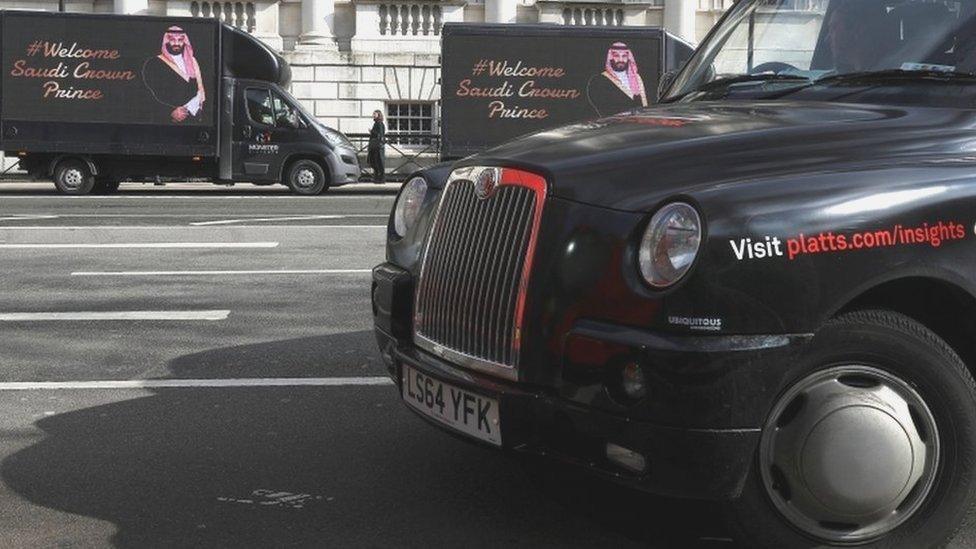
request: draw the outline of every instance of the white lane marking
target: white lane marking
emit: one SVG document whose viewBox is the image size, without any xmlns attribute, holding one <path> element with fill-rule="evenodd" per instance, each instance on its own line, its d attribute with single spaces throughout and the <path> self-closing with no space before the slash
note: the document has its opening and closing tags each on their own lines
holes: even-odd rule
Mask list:
<svg viewBox="0 0 976 549">
<path fill-rule="evenodd" d="M 0 221 L 10 221 L 31 220 L 52 219 L 56 219 L 60 216 L 54 215 L 32 214 L 12 214 L 0 217 Z"/>
<path fill-rule="evenodd" d="M 127 320 L 197 320 L 214 321 L 227 319 L 230 310 L 198 310 L 196 311 L 77 311 L 55 312 L 20 312 L 0 313 L 0 322 L 55 321 L 104 321 Z"/>
<path fill-rule="evenodd" d="M 279 217 L 253 218 L 226 219 L 211 221 L 195 222 L 191 222 L 189 226 L 206 226 L 225 225 L 250 222 L 285 221 L 316 220 L 317 219 L 341 219 L 345 217 L 341 215 L 307 215 L 305 216 Z"/>
<path fill-rule="evenodd" d="M 46 248 L 51 249 L 74 248 L 191 248 L 274 248 L 279 246 L 279 242 L 148 242 L 146 243 L 114 243 L 92 244 L 88 243 L 54 244 L 0 244 L 0 249 L 25 249 Z"/>
<path fill-rule="evenodd" d="M 81 271 L 71 272 L 69 276 L 197 276 L 204 275 L 208 276 L 237 275 L 304 275 L 321 274 L 325 275 L 344 274 L 367 274 L 373 271 L 369 269 L 309 269 L 307 270 L 207 270 L 185 271 Z"/>
<path fill-rule="evenodd" d="M 69 201 L 129 200 L 192 200 L 196 201 L 209 200 L 265 200 L 269 199 L 278 200 L 318 200 L 322 201 L 349 200 L 374 200 L 379 197 L 391 197 L 397 193 L 396 188 L 392 188 L 356 195 L 345 195 L 331 194 L 327 197 L 316 197 L 268 194 L 243 196 L 221 196 L 201 194 L 146 195 L 87 196 L 68 196 L 14 195 L 8 196 L 3 194 L 3 200 L 24 199 L 32 200 L 45 199 L 63 199 Z"/>
<path fill-rule="evenodd" d="M 126 226 L 110 225 L 66 226 L 0 226 L 0 232 L 6 231 L 29 230 L 57 230 L 61 231 L 72 230 L 141 230 L 206 229 L 211 227 L 203 226 L 203 227 L 183 225 Z M 359 229 L 387 228 L 387 225 L 362 225 L 340 224 L 304 225 L 234 225 L 233 228 L 259 228 L 263 229 L 276 228 L 289 228 L 316 229 L 320 228 Z"/>
<path fill-rule="evenodd" d="M 296 378 L 242 378 L 220 379 L 156 379 L 134 380 L 72 381 L 48 382 L 0 382 L 0 391 L 54 390 L 123 389 L 191 388 L 279 387 L 312 386 L 326 387 L 347 386 L 385 386 L 394 384 L 388 377 L 373 376 L 369 377 Z"/>
<path fill-rule="evenodd" d="M 8 216 L 12 219 L 43 219 L 66 218 L 149 218 L 171 219 L 202 218 L 214 217 L 210 214 L 119 214 L 115 213 L 81 214 L 62 213 L 57 215 L 39 214 L 21 214 L 11 213 L 1 215 Z M 289 215 L 318 217 L 317 216 L 344 218 L 386 218 L 389 214 L 320 214 L 292 212 L 287 214 L 261 213 L 253 213 L 227 214 L 242 218 L 257 218 Z"/>
</svg>

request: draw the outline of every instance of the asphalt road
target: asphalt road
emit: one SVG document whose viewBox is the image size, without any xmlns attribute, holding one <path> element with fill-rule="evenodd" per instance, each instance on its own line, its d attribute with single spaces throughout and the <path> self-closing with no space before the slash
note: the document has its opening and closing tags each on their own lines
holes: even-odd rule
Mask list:
<svg viewBox="0 0 976 549">
<path fill-rule="evenodd" d="M 387 380 L 371 334 L 368 269 L 382 261 L 385 226 L 395 187 L 354 186 L 314 198 L 293 197 L 282 190 L 180 186 L 158 189 L 124 185 L 122 194 L 105 197 L 58 197 L 45 186 L 0 184 L 0 544 L 4 547 L 166 547 L 209 546 L 426 547 L 430 546 L 621 547 L 731 547 L 710 506 L 661 500 L 611 486 L 572 471 L 472 446 L 432 429 L 405 409 Z M 968 527 L 952 547 L 976 546 L 976 528 Z"/>
</svg>

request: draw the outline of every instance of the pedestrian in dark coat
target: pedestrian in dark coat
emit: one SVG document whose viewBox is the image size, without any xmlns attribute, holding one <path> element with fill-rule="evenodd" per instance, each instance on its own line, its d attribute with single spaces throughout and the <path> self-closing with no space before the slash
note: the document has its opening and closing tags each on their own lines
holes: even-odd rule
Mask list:
<svg viewBox="0 0 976 549">
<path fill-rule="evenodd" d="M 380 110 L 376 110 L 373 114 L 374 123 L 369 134 L 367 161 L 373 172 L 373 178 L 375 183 L 385 183 L 385 137 L 386 129 L 383 114 Z"/>
</svg>

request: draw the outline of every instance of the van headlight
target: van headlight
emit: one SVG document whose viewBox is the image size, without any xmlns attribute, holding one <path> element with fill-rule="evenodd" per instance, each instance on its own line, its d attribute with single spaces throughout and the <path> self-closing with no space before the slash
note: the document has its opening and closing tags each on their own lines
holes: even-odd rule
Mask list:
<svg viewBox="0 0 976 549">
<path fill-rule="evenodd" d="M 331 145 L 334 147 L 353 148 L 352 144 L 344 134 L 320 124 L 315 125 L 319 131 L 319 132 L 326 140 Z"/>
<path fill-rule="evenodd" d="M 693 265 L 701 243 L 702 228 L 700 216 L 693 206 L 680 202 L 674 202 L 663 207 L 653 215 L 644 233 L 640 246 L 638 256 L 639 269 L 644 279 L 653 287 L 659 289 L 667 288 L 681 279 Z"/>
<path fill-rule="evenodd" d="M 405 236 L 407 232 L 414 224 L 419 216 L 424 199 L 428 188 L 426 180 L 423 177 L 419 176 L 411 179 L 405 184 L 398 197 L 394 210 L 394 231 L 400 237 Z"/>
</svg>

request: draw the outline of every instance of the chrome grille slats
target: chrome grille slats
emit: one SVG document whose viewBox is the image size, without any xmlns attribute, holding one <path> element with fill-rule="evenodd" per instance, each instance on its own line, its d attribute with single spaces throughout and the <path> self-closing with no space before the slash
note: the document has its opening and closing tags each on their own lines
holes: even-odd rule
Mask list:
<svg viewBox="0 0 976 549">
<path fill-rule="evenodd" d="M 516 273 L 517 260 L 516 256 L 520 239 L 517 236 L 520 232 L 516 229 L 512 239 L 505 244 L 500 255 L 500 260 L 503 264 L 503 271 Z M 503 310 L 497 317 L 497 334 L 503 334 L 514 334 L 514 319 L 506 317 Z M 511 290 L 512 285 L 515 281 L 513 276 L 499 281 L 499 303 L 505 303 L 512 299 Z M 523 201 L 516 201 L 512 209 L 510 222 L 512 226 L 518 227 L 520 219 L 523 215 L 524 206 Z M 506 342 L 510 336 L 505 335 Z M 498 344 L 503 344 L 500 339 Z"/>
<path fill-rule="evenodd" d="M 464 273 L 470 269 L 469 265 L 471 258 L 468 251 L 475 236 L 471 226 L 477 218 L 477 209 L 464 206 L 474 200 L 473 187 L 465 182 L 458 182 L 453 185 L 457 190 L 451 206 L 459 209 L 462 214 L 457 223 L 448 228 L 453 234 L 445 234 L 445 243 L 450 242 L 454 252 L 453 258 L 440 275 L 450 279 L 446 297 L 447 300 L 443 317 L 445 324 L 445 334 L 442 341 L 445 346 L 452 348 L 458 348 L 458 340 L 463 332 L 461 324 L 462 290 L 464 283 Z"/>
<path fill-rule="evenodd" d="M 449 277 L 442 277 L 438 278 L 430 277 L 433 284 L 434 295 L 439 297 L 432 312 L 434 325 L 436 329 L 437 337 L 441 339 L 445 338 L 450 324 L 450 304 L 447 300 L 448 296 L 452 295 L 449 288 L 456 280 Z M 446 239 L 444 233 L 463 221 L 461 217 L 467 212 L 459 208 L 449 206 L 446 210 L 448 217 L 445 222 L 437 225 L 440 231 L 439 240 Z M 436 267 L 437 271 L 449 268 L 457 253 L 456 249 L 446 249 L 438 256 L 440 261 Z M 451 187 L 447 191 L 452 193 L 451 200 L 457 200 L 458 188 Z"/>
<path fill-rule="evenodd" d="M 524 258 L 524 251 L 528 243 L 528 229 L 531 222 L 531 205 L 533 201 L 531 196 L 520 205 L 515 223 L 517 228 L 514 234 L 516 238 L 511 242 L 506 259 L 506 271 L 517 273 L 519 275 L 506 280 L 502 286 L 504 309 L 498 317 L 505 323 L 503 329 L 508 335 L 506 339 L 510 338 L 514 339 L 515 327 L 515 321 L 514 317 Z M 510 360 L 515 361 L 514 352 L 510 343 L 508 349 Z"/>
<path fill-rule="evenodd" d="M 466 313 L 470 310 L 467 306 L 469 302 L 468 285 L 477 256 L 472 251 L 479 241 L 480 225 L 484 218 L 480 211 L 482 204 L 474 198 L 473 187 L 470 183 L 463 184 L 465 204 L 473 204 L 475 207 L 467 206 L 471 214 L 469 220 L 463 227 L 465 238 L 462 245 L 462 255 L 464 259 L 453 275 L 458 279 L 457 291 L 454 298 L 452 325 L 455 335 L 447 342 L 452 349 L 467 349 L 465 340 L 468 333 Z"/>
<path fill-rule="evenodd" d="M 445 318 L 443 318 L 444 304 L 436 301 L 427 311 L 418 311 L 418 322 L 423 325 L 431 333 L 441 335 L 443 330 Z M 449 279 L 439 279 L 430 277 L 420 279 L 418 286 L 418 294 L 444 295 L 445 286 Z M 448 208 L 444 208 L 441 214 L 445 218 L 442 222 L 435 224 L 433 233 L 430 238 L 433 240 L 442 240 L 441 234 L 448 227 L 455 223 L 459 210 Z M 426 259 L 433 269 L 440 270 L 448 259 L 448 254 L 433 254 L 428 252 Z M 445 203 L 449 200 L 452 189 L 445 189 Z"/>
<path fill-rule="evenodd" d="M 491 351 L 491 335 L 490 316 L 486 314 L 481 314 L 476 318 L 475 329 L 478 335 L 478 341 L 475 351 L 478 356 L 485 356 Z M 486 310 L 492 302 L 494 284 L 500 269 L 482 269 L 477 300 Z M 491 234 L 496 234 L 505 224 L 505 217 L 507 210 L 514 199 L 514 193 L 504 193 L 498 197 L 498 201 L 494 205 L 497 211 L 492 214 L 493 223 L 488 227 Z M 496 238 L 492 240 L 486 253 L 487 257 L 497 257 L 503 239 Z"/>
<path fill-rule="evenodd" d="M 497 349 L 504 345 L 508 338 L 506 334 L 513 333 L 511 319 L 506 319 L 502 313 L 493 317 L 491 324 L 491 336 L 494 340 L 493 344 Z M 503 241 L 499 249 L 498 258 L 501 268 L 497 273 L 512 273 L 511 249 L 517 239 L 513 238 L 507 241 Z M 514 197 L 505 214 L 506 227 L 516 225 L 522 208 L 521 202 L 518 197 Z M 509 279 L 500 275 L 496 280 L 493 290 L 496 294 L 495 302 L 503 303 L 507 297 L 505 290 L 506 283 Z M 506 360 L 508 356 L 503 356 L 501 360 Z"/>
<path fill-rule="evenodd" d="M 505 362 L 503 357 L 496 353 L 503 347 L 493 345 L 493 338 L 494 332 L 491 321 L 498 316 L 498 301 L 499 295 L 495 290 L 499 281 L 510 274 L 504 272 L 500 264 L 497 268 L 487 269 L 484 274 L 484 287 L 480 298 L 489 313 L 482 316 L 478 326 L 479 334 L 481 338 L 480 347 L 486 355 L 496 352 L 495 358 L 509 365 L 515 363 Z M 509 214 L 521 193 L 507 192 L 502 194 L 495 206 L 494 216 L 497 226 L 495 234 L 509 230 L 511 218 Z M 488 255 L 493 263 L 498 261 L 499 254 L 504 247 L 505 239 L 496 237 L 492 242 Z"/>
<path fill-rule="evenodd" d="M 483 358 L 489 358 L 490 350 L 479 350 L 481 335 L 478 327 L 480 318 L 484 316 L 493 314 L 491 304 L 479 298 L 484 289 L 483 284 L 483 275 L 490 271 L 491 266 L 489 262 L 492 258 L 487 252 L 488 245 L 495 242 L 498 238 L 482 238 L 478 247 L 474 252 L 476 259 L 475 266 L 471 274 L 472 285 L 468 288 L 466 294 L 471 296 L 472 307 L 469 313 L 469 322 L 468 326 L 469 338 L 465 343 L 465 348 L 470 349 L 471 354 Z M 497 235 L 497 229 L 492 231 L 493 222 L 497 219 L 497 208 L 508 194 L 507 189 L 502 189 L 494 200 L 485 200 L 479 201 L 485 205 L 483 217 L 486 223 L 478 229 L 480 234 Z"/>
<path fill-rule="evenodd" d="M 526 255 L 537 207 L 535 190 L 519 185 L 499 185 L 488 198 L 478 198 L 472 180 L 458 179 L 450 181 L 445 189 L 428 243 L 417 288 L 415 339 L 418 345 L 448 358 L 461 357 L 473 367 L 501 373 L 513 377 L 518 365 L 518 355 L 514 347 L 517 322 L 515 318 Z"/>
<path fill-rule="evenodd" d="M 485 224 L 489 217 L 486 213 L 486 201 L 474 200 L 472 210 L 474 214 L 474 220 L 465 229 L 469 236 L 465 249 L 467 250 L 466 259 L 459 272 L 461 283 L 457 298 L 458 302 L 458 319 L 457 323 L 458 333 L 457 339 L 449 342 L 454 349 L 465 349 L 470 352 L 472 348 L 471 340 L 472 336 L 472 317 L 477 308 L 471 297 L 474 281 L 478 272 L 480 261 L 479 255 L 481 247 L 486 239 L 481 237 L 485 232 Z"/>
<path fill-rule="evenodd" d="M 460 279 L 456 276 L 443 276 L 445 284 L 445 294 L 439 297 L 443 300 L 440 320 L 443 333 L 442 340 L 446 342 L 453 340 L 456 333 L 456 320 L 457 305 L 455 300 Z M 465 186 L 452 186 L 453 193 L 450 207 L 458 212 L 458 216 L 455 222 L 445 226 L 442 235 L 443 243 L 451 240 L 450 231 L 456 230 L 455 227 L 465 227 L 469 225 L 473 215 L 473 211 L 458 206 L 458 204 L 465 201 Z M 442 272 L 448 273 L 462 261 L 463 242 L 457 243 L 445 250 L 448 254 Z M 465 240 L 465 235 L 459 233 L 457 240 L 461 241 Z"/>
</svg>

